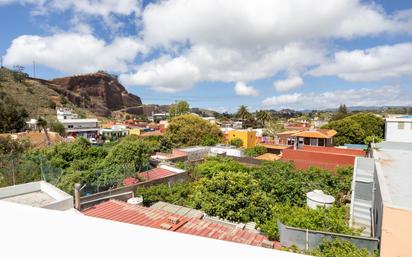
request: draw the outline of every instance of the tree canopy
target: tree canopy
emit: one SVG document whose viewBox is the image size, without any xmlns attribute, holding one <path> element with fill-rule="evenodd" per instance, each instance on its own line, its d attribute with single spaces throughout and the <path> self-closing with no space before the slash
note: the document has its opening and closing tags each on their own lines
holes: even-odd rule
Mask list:
<svg viewBox="0 0 412 257">
<path fill-rule="evenodd" d="M 198 180 L 189 183 L 173 185 L 169 188 L 167 185 L 159 185 L 146 188 L 141 188 L 135 193 L 144 197 L 146 206 L 158 201 L 164 201 L 203 210 L 208 214 L 233 221 L 240 222 L 255 221 L 264 233 L 273 239 L 278 239 L 277 218 L 287 225 L 319 230 L 324 230 L 332 232 L 356 234 L 357 230 L 352 230 L 347 226 L 348 220 L 348 211 L 343 202 L 343 196 L 350 191 L 352 168 L 338 168 L 335 175 L 319 169 L 312 169 L 305 171 L 297 171 L 292 164 L 278 161 L 274 162 L 266 162 L 260 166 L 252 168 L 248 168 L 229 158 L 210 157 L 203 163 L 194 168 L 192 175 Z M 337 202 L 332 209 L 321 208 L 314 210 L 306 207 L 306 193 L 315 189 L 320 189 L 336 198 Z"/>
<path fill-rule="evenodd" d="M 135 138 L 131 139 L 125 138 L 111 150 L 107 157 L 104 164 L 109 166 L 114 164 L 121 165 L 129 164 L 133 164 L 135 168 L 135 171 L 140 171 L 146 167 L 147 167 L 150 156 L 158 146 L 154 142 L 146 141 L 141 139 Z"/>
<path fill-rule="evenodd" d="M 372 113 L 360 113 L 348 116 L 342 119 L 332 121 L 323 127 L 327 129 L 333 129 L 337 131 L 337 134 L 334 139 L 336 145 L 351 144 L 361 144 L 368 143 L 371 137 L 376 138 L 375 142 L 384 137 L 384 119 Z"/>
<path fill-rule="evenodd" d="M 166 131 L 165 136 L 168 137 L 175 146 L 179 147 L 210 144 L 210 141 L 216 142 L 220 142 L 222 139 L 222 133 L 217 125 L 209 123 L 209 122 L 195 115 L 189 114 L 178 116 L 172 118 Z"/>
<path fill-rule="evenodd" d="M 272 116 L 269 112 L 262 110 L 260 110 L 256 112 L 256 120 L 263 126 L 261 127 L 265 127 L 266 123 L 272 120 Z"/>
<path fill-rule="evenodd" d="M 18 132 L 23 131 L 26 127 L 26 121 L 29 116 L 28 112 L 20 105 L 8 97 L 0 95 L 0 132 L 3 133 Z"/>
<path fill-rule="evenodd" d="M 177 102 L 176 103 L 171 105 L 169 109 L 169 117 L 172 118 L 176 116 L 177 116 L 189 113 L 190 109 L 189 104 L 185 101 L 182 100 Z"/>
</svg>

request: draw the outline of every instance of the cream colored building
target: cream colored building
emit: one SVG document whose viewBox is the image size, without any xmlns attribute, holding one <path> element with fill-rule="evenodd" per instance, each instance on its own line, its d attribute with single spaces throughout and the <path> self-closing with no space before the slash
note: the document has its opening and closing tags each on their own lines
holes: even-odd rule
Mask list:
<svg viewBox="0 0 412 257">
<path fill-rule="evenodd" d="M 372 236 L 380 239 L 380 257 L 412 257 L 412 171 L 411 167 L 412 161 L 412 143 L 402 143 L 386 141 L 372 146 L 371 155 L 372 159 L 364 158 L 357 158 L 355 165 L 354 180 L 351 208 L 351 225 L 358 227 L 363 224 L 366 230 Z"/>
</svg>

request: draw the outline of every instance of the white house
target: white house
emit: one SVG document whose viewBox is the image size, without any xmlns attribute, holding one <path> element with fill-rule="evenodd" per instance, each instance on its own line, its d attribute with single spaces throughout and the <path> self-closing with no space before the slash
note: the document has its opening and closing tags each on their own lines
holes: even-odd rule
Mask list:
<svg viewBox="0 0 412 257">
<path fill-rule="evenodd" d="M 67 108 L 64 108 L 60 107 L 56 109 L 57 118 L 60 122 L 60 120 L 71 119 L 77 119 L 78 117 L 79 116 L 75 113 L 73 113 L 71 109 Z"/>
<path fill-rule="evenodd" d="M 78 137 L 79 136 L 87 138 L 95 138 L 98 136 L 99 132 L 98 120 L 94 118 L 90 119 L 70 119 L 60 120 L 60 123 L 62 123 L 68 136 Z"/>
<path fill-rule="evenodd" d="M 412 115 L 404 115 L 406 116 L 402 116 L 387 118 L 385 120 L 385 141 L 400 142 L 412 142 Z"/>
</svg>

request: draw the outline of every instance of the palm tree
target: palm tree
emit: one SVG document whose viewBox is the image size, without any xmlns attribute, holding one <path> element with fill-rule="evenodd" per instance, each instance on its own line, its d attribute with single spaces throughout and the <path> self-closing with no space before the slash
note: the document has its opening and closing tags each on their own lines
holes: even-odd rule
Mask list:
<svg viewBox="0 0 412 257">
<path fill-rule="evenodd" d="M 46 140 L 46 144 L 49 145 L 50 145 L 50 139 L 47 129 L 47 119 L 46 121 L 43 117 L 39 117 L 37 121 L 37 127 L 38 125 L 39 129 L 43 129 L 45 134 Z"/>
<path fill-rule="evenodd" d="M 251 115 L 247 108 L 247 106 L 243 105 L 241 105 L 238 110 L 236 114 L 236 117 L 240 118 L 242 121 L 242 126 L 244 126 L 245 120 L 249 118 Z"/>
<path fill-rule="evenodd" d="M 262 110 L 260 110 L 256 112 L 256 120 L 261 123 L 264 128 L 266 123 L 266 122 L 270 121 L 272 118 L 271 114 L 269 112 Z"/>
</svg>

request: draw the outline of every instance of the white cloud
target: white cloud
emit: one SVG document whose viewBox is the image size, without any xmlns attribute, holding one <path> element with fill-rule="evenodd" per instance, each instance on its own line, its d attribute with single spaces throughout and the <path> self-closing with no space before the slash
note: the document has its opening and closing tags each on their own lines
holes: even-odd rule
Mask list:
<svg viewBox="0 0 412 257">
<path fill-rule="evenodd" d="M 304 84 L 303 79 L 299 76 L 289 76 L 287 79 L 283 80 L 279 80 L 274 82 L 274 86 L 277 91 L 287 91 L 301 86 Z"/>
<path fill-rule="evenodd" d="M 120 81 L 126 85 L 148 86 L 157 91 L 171 93 L 190 89 L 193 85 L 199 79 L 200 75 L 198 68 L 191 63 L 184 57 L 180 57 L 172 59 L 168 57 L 163 57 L 143 64 L 137 67 L 137 72 L 127 74 L 123 74 L 119 76 Z"/>
<path fill-rule="evenodd" d="M 77 13 L 80 13 L 105 17 L 106 17 L 112 14 L 123 15 L 129 16 L 134 13 L 140 16 L 141 10 L 141 4 L 139 0 L 69 0 L 0 0 L 0 5 L 4 5 L 8 4 L 17 3 L 24 5 L 34 5 L 34 14 L 42 14 L 59 11 L 65 11 L 72 10 Z"/>
<path fill-rule="evenodd" d="M 185 58 L 193 65 L 197 67 L 202 81 L 245 82 L 269 78 L 280 72 L 293 70 L 299 73 L 305 72 L 308 68 L 323 63 L 328 48 L 323 43 L 330 39 L 342 38 L 349 39 L 355 37 L 376 35 L 380 33 L 405 31 L 409 30 L 408 23 L 411 18 L 403 13 L 402 18 L 385 14 L 377 5 L 364 3 L 357 0 L 335 0 L 325 1 L 320 4 L 318 0 L 261 0 L 257 1 L 241 0 L 229 0 L 225 1 L 211 0 L 207 1 L 201 0 L 171 0 L 151 3 L 144 9 L 142 16 L 143 29 L 140 34 L 147 46 L 163 50 Z M 285 81 L 298 86 L 300 82 L 296 77 L 293 83 Z M 164 79 L 157 77 L 158 81 Z"/>
<path fill-rule="evenodd" d="M 216 81 L 234 83 L 241 81 L 248 83 L 255 80 L 271 78 L 280 72 L 294 71 L 298 74 L 305 74 L 309 69 L 325 63 L 325 57 L 333 40 L 343 38 L 348 40 L 359 37 L 375 36 L 384 33 L 412 32 L 412 8 L 389 16 L 376 4 L 359 0 L 331 0 L 319 2 L 319 0 L 227 0 L 223 1 L 215 0 L 172 0 L 151 2 L 143 10 L 141 0 L 0 0 L 0 4 L 15 2 L 35 6 L 38 13 L 46 13 L 71 11 L 73 15 L 68 21 L 71 31 L 77 34 L 92 34 L 93 28 L 87 17 L 99 17 L 117 33 L 121 23 L 117 16 L 132 16 L 140 30 L 135 46 L 130 47 L 131 51 L 127 55 L 128 45 L 123 48 L 118 47 L 118 53 L 111 47 L 116 40 L 109 44 L 92 36 L 83 46 L 75 42 L 73 47 L 66 42 L 62 42 L 69 49 L 61 48 L 62 53 L 49 54 L 60 47 L 50 43 L 45 39 L 58 37 L 62 32 L 49 37 L 15 39 L 25 42 L 35 53 L 21 48 L 20 52 L 12 51 L 14 43 L 8 50 L 14 53 L 12 60 L 30 60 L 34 57 L 49 67 L 65 71 L 89 70 L 97 66 L 103 66 L 125 73 L 121 76 L 128 85 L 147 86 L 162 92 L 175 92 L 190 89 L 197 81 Z M 159 58 L 151 59 L 137 67 L 137 71 L 133 72 L 127 67 L 136 55 L 136 48 L 143 48 L 142 43 L 148 52 L 164 56 Z M 299 86 L 303 83 L 300 77 L 291 77 L 283 81 L 277 81 L 275 85 L 280 91 Z M 69 52 L 82 53 L 91 63 L 89 68 L 79 56 L 70 57 L 66 56 Z M 48 51 L 38 45 L 38 41 L 54 47 Z M 103 50 L 98 52 L 89 51 L 86 47 Z M 120 41 L 130 42 L 121 37 Z M 111 37 L 116 38 L 115 32 Z M 37 52 L 41 48 L 41 55 Z M 109 59 L 115 57 L 114 62 Z M 23 58 L 23 54 L 29 55 Z"/>
<path fill-rule="evenodd" d="M 162 45 L 174 42 L 184 42 L 188 40 L 193 44 L 205 43 L 228 47 L 248 48 L 253 46 L 257 48 L 275 44 L 281 44 L 298 40 L 335 37 L 340 38 L 350 38 L 356 36 L 374 35 L 381 32 L 407 30 L 403 21 L 388 16 L 375 4 L 362 3 L 358 0 L 332 0 L 319 2 L 318 0 L 261 0 L 257 1 L 241 0 L 228 0 L 224 1 L 214 0 L 193 0 L 189 1 L 183 0 L 170 0 L 148 4 L 143 14 L 144 29 L 143 33 L 148 43 Z M 167 24 L 167 30 L 164 29 L 164 24 Z"/>
<path fill-rule="evenodd" d="M 366 88 L 342 90 L 333 91 L 318 93 L 313 92 L 304 94 L 294 93 L 296 94 L 286 94 L 267 98 L 263 100 L 262 105 L 268 108 L 292 108 L 300 110 L 307 109 L 316 109 L 335 108 L 339 106 L 339 104 L 345 104 L 348 106 L 377 106 L 400 105 L 407 105 L 412 103 L 411 94 L 402 90 L 400 86 L 384 86 L 376 88 Z"/>
<path fill-rule="evenodd" d="M 143 51 L 144 47 L 135 39 L 131 38 L 121 37 L 117 38 L 109 44 L 102 40 L 91 35 L 70 33 L 71 34 L 58 34 L 46 37 L 26 35 L 21 36 L 13 40 L 4 57 L 4 63 L 9 66 L 16 65 L 30 65 L 34 61 L 47 67 L 69 73 L 77 73 L 94 72 L 98 70 L 104 70 L 116 72 L 127 72 L 129 64 L 133 62 L 139 51 Z"/>
<path fill-rule="evenodd" d="M 237 82 L 234 88 L 236 94 L 242 96 L 258 96 L 259 94 L 259 93 L 254 87 L 246 85 L 244 82 Z"/>
<path fill-rule="evenodd" d="M 365 50 L 343 51 L 335 53 L 333 60 L 323 64 L 308 73 L 315 76 L 335 75 L 343 79 L 350 81 L 374 81 L 392 77 L 397 77 L 405 75 L 412 75 L 412 43 L 405 43 L 403 44 L 387 45 L 370 48 Z"/>
</svg>

